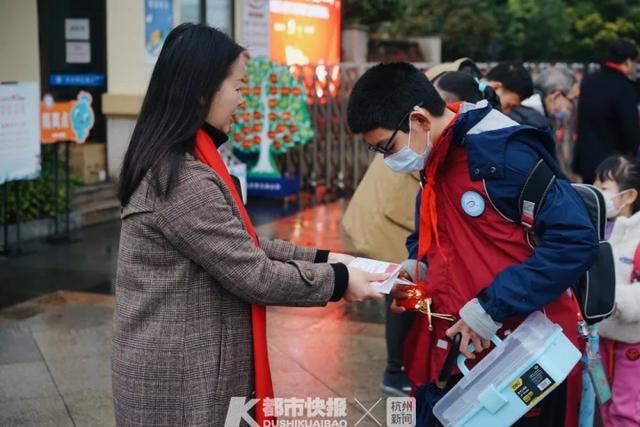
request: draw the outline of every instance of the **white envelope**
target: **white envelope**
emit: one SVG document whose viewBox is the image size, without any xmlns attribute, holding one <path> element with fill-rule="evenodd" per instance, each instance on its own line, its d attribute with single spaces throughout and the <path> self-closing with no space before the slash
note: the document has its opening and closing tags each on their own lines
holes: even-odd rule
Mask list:
<svg viewBox="0 0 640 427">
<path fill-rule="evenodd" d="M 392 288 L 395 283 L 412 284 L 404 279 L 397 279 L 401 270 L 401 265 L 382 261 L 365 258 L 355 258 L 348 266 L 352 268 L 371 273 L 385 273 L 390 275 L 388 279 L 383 282 L 381 281 L 371 282 L 371 286 L 374 291 L 386 294 L 389 294 Z"/>
</svg>

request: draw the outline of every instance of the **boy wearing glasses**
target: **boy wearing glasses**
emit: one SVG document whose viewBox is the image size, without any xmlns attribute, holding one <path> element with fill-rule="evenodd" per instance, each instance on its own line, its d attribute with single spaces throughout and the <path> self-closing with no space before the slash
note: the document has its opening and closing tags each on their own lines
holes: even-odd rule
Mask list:
<svg viewBox="0 0 640 427">
<path fill-rule="evenodd" d="M 354 87 L 349 100 L 347 115 L 352 132 L 361 134 L 371 150 L 384 154 L 386 165 L 397 172 L 421 171 L 422 187 L 416 207 L 416 233 L 408 241 L 409 257 L 428 264 L 425 286 L 434 316 L 418 316 L 406 344 L 405 365 L 409 377 L 418 389 L 419 404 L 436 401 L 442 393 L 435 385 L 450 347 L 449 338 L 461 333 L 460 351 L 470 359 L 478 359 L 468 346 L 473 342 L 476 354 L 485 351 L 493 334 L 503 338 L 533 311 L 544 309 L 549 318 L 563 327 L 565 333 L 577 346 L 576 320 L 571 297 L 566 291 L 590 265 L 596 254 L 598 243 L 595 232 L 582 201 L 566 180 L 557 179 L 547 191 L 544 205 L 540 207 L 533 226 L 541 242 L 533 248 L 520 222 L 518 198 L 529 172 L 542 158 L 558 176 L 562 176 L 551 154 L 553 141 L 547 133 L 521 125 L 491 107 L 484 101 L 477 104 L 459 103 L 446 105 L 427 78 L 415 67 L 407 63 L 378 64 L 362 75 Z M 581 380 L 579 373 L 573 373 L 565 384 L 558 388 L 517 425 L 576 426 Z M 404 297 L 403 289 L 397 285 L 393 295 L 396 299 Z M 427 409 L 427 425 L 436 425 Z"/>
</svg>

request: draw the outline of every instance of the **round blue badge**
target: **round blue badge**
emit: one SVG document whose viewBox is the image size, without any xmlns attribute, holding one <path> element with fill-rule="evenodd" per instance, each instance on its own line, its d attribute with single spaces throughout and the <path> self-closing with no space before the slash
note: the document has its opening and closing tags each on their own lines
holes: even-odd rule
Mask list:
<svg viewBox="0 0 640 427">
<path fill-rule="evenodd" d="M 472 217 L 477 217 L 481 215 L 485 209 L 485 203 L 483 197 L 478 193 L 474 191 L 467 191 L 462 195 L 461 200 L 461 205 L 465 213 Z"/>
</svg>

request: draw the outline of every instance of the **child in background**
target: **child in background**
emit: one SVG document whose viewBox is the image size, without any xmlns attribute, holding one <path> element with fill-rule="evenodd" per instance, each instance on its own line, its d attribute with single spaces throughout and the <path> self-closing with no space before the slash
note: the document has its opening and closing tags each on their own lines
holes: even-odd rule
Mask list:
<svg viewBox="0 0 640 427">
<path fill-rule="evenodd" d="M 601 356 L 608 373 L 613 398 L 600 409 L 605 427 L 623 427 L 640 426 L 640 344 L 640 282 L 640 226 L 640 163 L 622 156 L 614 156 L 606 159 L 597 168 L 595 186 L 602 190 L 606 203 L 608 220 L 607 235 L 613 249 L 616 279 L 616 308 L 613 315 L 601 323 L 599 328 Z"/>
</svg>

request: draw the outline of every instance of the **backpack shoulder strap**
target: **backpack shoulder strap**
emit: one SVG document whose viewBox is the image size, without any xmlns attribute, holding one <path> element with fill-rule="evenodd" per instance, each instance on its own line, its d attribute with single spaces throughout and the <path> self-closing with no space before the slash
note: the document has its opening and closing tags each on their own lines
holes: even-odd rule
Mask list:
<svg viewBox="0 0 640 427">
<path fill-rule="evenodd" d="M 544 203 L 544 199 L 548 191 L 557 177 L 546 163 L 541 158 L 531 170 L 520 193 L 518 204 L 521 225 L 528 231 L 532 230 L 535 224 L 535 219 L 537 214 Z"/>
</svg>

